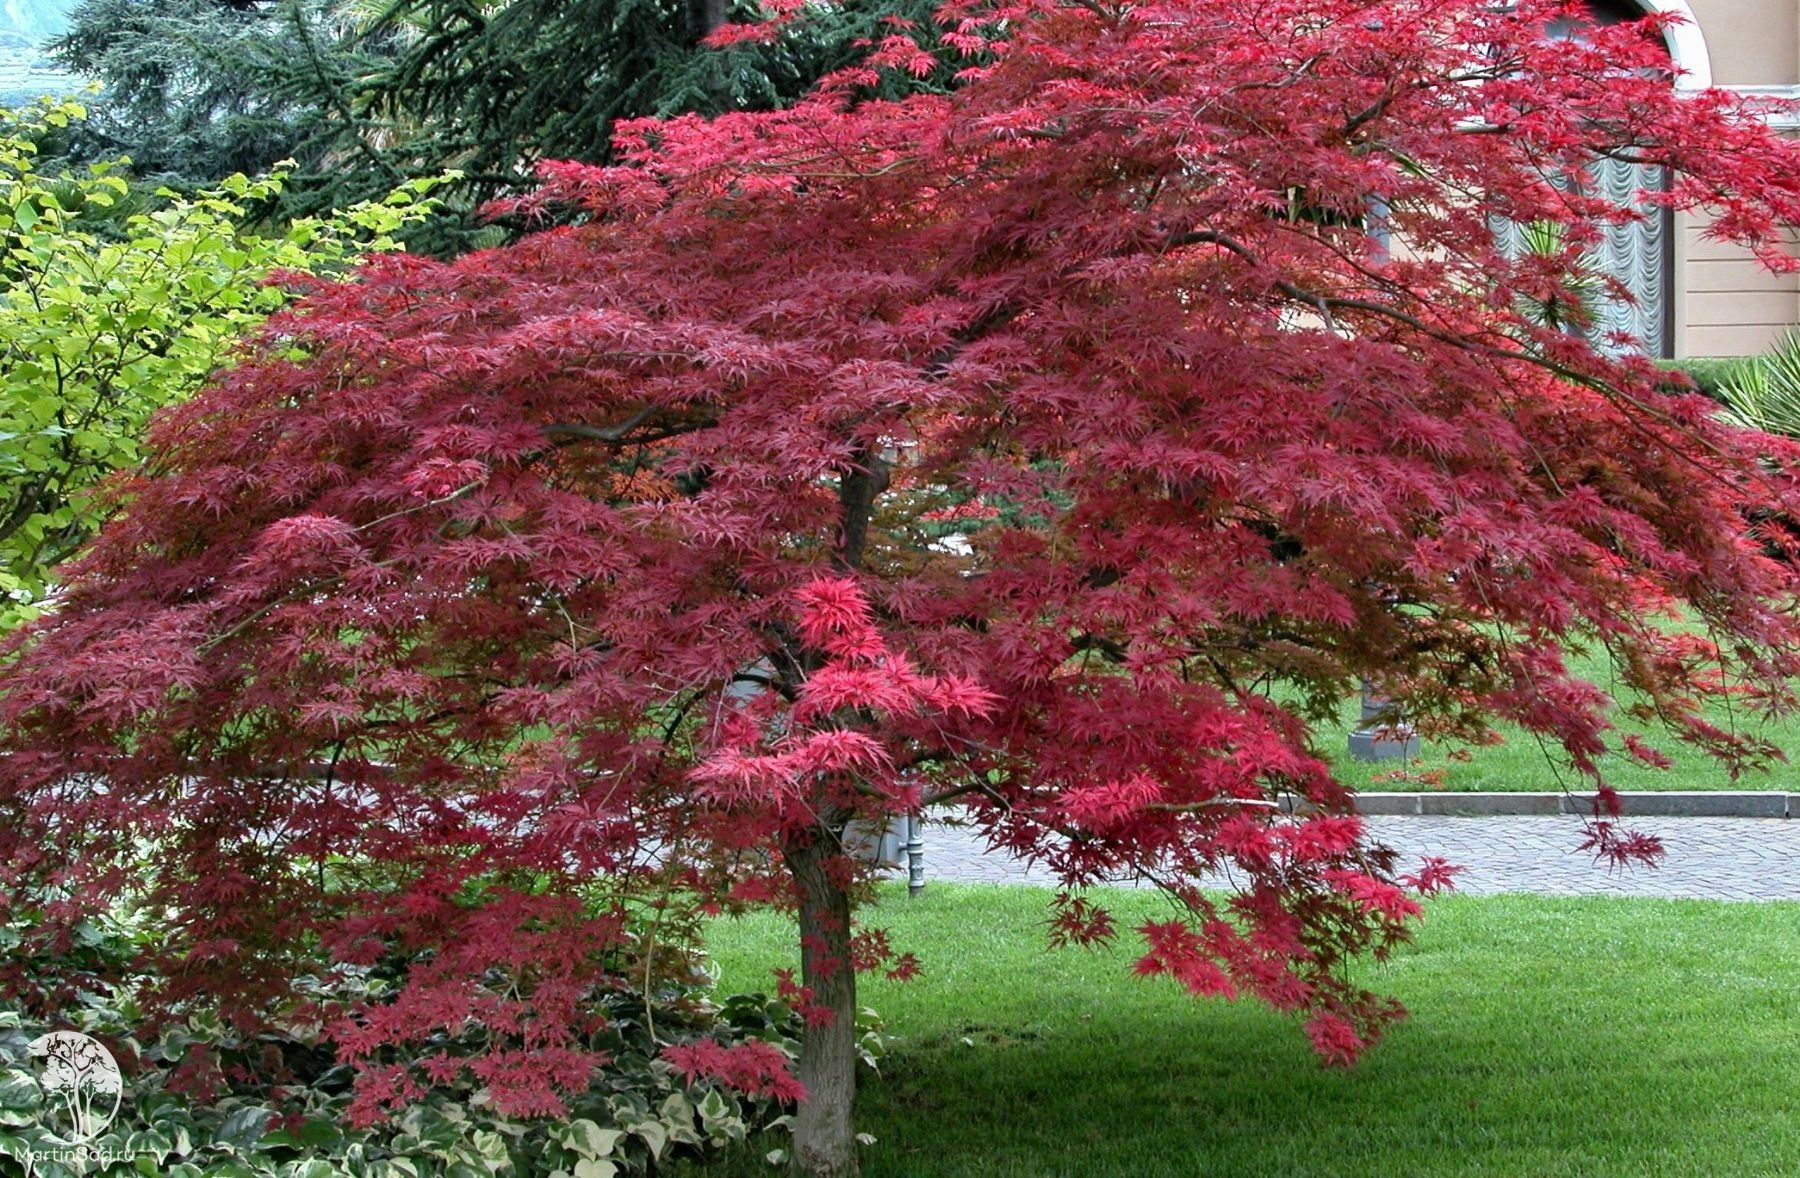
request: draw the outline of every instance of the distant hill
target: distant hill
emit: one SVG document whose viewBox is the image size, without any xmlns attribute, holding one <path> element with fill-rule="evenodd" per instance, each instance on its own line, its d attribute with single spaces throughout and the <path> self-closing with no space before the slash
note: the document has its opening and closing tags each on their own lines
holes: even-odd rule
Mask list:
<svg viewBox="0 0 1800 1178">
<path fill-rule="evenodd" d="M 22 48 L 34 48 L 51 38 L 58 36 L 67 31 L 69 10 L 74 6 L 74 0 L 0 0 L 0 36 L 7 44 Z"/>
<path fill-rule="evenodd" d="M 45 42 L 66 32 L 69 25 L 68 15 L 78 0 L 0 0 L 0 107 L 13 108 L 24 105 L 41 96 L 69 94 L 84 86 L 84 80 L 54 68 L 42 54 L 41 47 Z"/>
</svg>

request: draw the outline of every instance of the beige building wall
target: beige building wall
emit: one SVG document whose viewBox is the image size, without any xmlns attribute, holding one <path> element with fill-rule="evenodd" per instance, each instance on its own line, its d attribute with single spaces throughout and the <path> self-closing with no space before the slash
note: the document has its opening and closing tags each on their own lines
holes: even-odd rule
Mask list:
<svg viewBox="0 0 1800 1178">
<path fill-rule="evenodd" d="M 1771 276 L 1744 250 L 1704 239 L 1705 218 L 1690 215 L 1678 227 L 1675 266 L 1675 352 L 1677 356 L 1721 356 L 1753 354 L 1765 350 L 1784 330 L 1800 322 L 1800 278 Z M 1705 43 L 1714 85 L 1782 93 L 1800 82 L 1800 0 L 1687 0 Z M 1646 7 L 1673 8 L 1666 0 L 1637 0 Z"/>
<path fill-rule="evenodd" d="M 1784 85 L 1800 82 L 1800 0 L 1686 0 L 1707 42 L 1714 84 L 1722 86 L 1747 86 Z"/>
</svg>

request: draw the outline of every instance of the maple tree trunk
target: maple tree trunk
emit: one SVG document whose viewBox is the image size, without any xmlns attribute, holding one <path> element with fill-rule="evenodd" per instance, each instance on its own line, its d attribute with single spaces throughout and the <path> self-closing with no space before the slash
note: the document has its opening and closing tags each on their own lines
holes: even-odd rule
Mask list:
<svg viewBox="0 0 1800 1178">
<path fill-rule="evenodd" d="M 814 1178 L 838 1178 L 858 1173 L 851 1113 L 855 1089 L 855 978 L 850 951 L 850 901 L 847 891 L 828 872 L 836 841 L 822 828 L 784 842 L 783 857 L 797 885 L 800 904 L 799 923 L 802 951 L 802 985 L 811 989 L 811 1004 L 831 1011 L 829 1023 L 808 1023 L 802 1035 L 798 1077 L 808 1094 L 794 1114 L 792 1172 Z"/>
<path fill-rule="evenodd" d="M 844 569 L 861 569 L 875 501 L 890 486 L 890 465 L 875 447 L 859 446 L 853 454 L 854 468 L 840 478 L 838 494 L 844 515 L 836 562 Z"/>
</svg>

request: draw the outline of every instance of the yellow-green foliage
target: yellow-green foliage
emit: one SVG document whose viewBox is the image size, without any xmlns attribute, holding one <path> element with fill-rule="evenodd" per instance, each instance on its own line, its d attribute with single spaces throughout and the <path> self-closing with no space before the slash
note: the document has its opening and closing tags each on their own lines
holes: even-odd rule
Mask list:
<svg viewBox="0 0 1800 1178">
<path fill-rule="evenodd" d="M 127 193 L 122 160 L 92 165 L 85 174 L 46 176 L 34 168 L 35 139 L 84 115 L 78 104 L 44 104 L 24 111 L 0 111 L 0 461 L 0 632 L 35 614 L 53 590 L 53 571 L 99 523 L 92 491 L 106 476 L 137 461 L 139 439 L 152 412 L 191 395 L 228 356 L 234 341 L 292 296 L 265 281 L 276 270 L 326 274 L 344 270 L 366 251 L 397 249 L 393 233 L 428 214 L 435 180 L 413 182 L 385 198 L 321 218 L 302 219 L 262 234 L 244 229 L 245 213 L 278 195 L 286 173 L 251 179 L 238 174 L 191 198 L 163 192 L 154 208 L 118 219 L 107 214 Z"/>
</svg>

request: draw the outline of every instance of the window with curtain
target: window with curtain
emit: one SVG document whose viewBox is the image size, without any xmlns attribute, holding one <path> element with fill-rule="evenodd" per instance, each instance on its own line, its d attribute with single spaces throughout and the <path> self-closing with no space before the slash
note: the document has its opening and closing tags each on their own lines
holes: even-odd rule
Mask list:
<svg viewBox="0 0 1800 1178">
<path fill-rule="evenodd" d="M 1630 300 L 1604 298 L 1593 308 L 1595 321 L 1589 335 L 1604 347 L 1609 334 L 1624 332 L 1636 338 L 1643 353 L 1662 358 L 1673 356 L 1674 260 L 1674 216 L 1643 201 L 1642 193 L 1664 190 L 1670 180 L 1663 168 L 1610 159 L 1597 162 L 1586 171 L 1597 192 L 1614 203 L 1643 212 L 1643 219 L 1608 228 L 1604 242 L 1596 248 L 1594 262 L 1600 271 L 1617 279 L 1630 294 Z M 1627 0 L 1587 0 L 1587 22 L 1561 22 L 1551 30 L 1555 36 L 1580 36 L 1582 24 L 1612 25 L 1639 18 L 1644 13 Z M 1510 251 L 1526 249 L 1525 232 L 1518 226 L 1498 226 L 1503 246 Z"/>
</svg>

